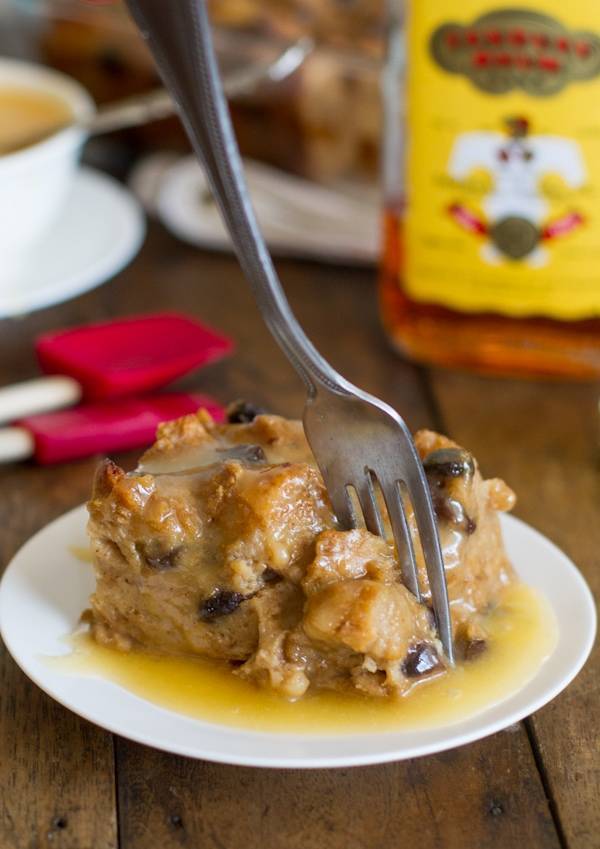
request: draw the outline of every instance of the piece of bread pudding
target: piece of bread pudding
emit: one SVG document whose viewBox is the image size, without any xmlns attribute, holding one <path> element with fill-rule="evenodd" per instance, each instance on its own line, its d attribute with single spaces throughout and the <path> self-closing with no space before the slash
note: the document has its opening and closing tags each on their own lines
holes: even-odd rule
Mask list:
<svg viewBox="0 0 600 849">
<path fill-rule="evenodd" d="M 233 423 L 215 424 L 205 411 L 160 426 L 155 445 L 145 453 L 137 470 L 128 474 L 107 459 L 97 471 L 89 507 L 89 526 L 97 584 L 91 600 L 91 630 L 95 640 L 118 649 L 205 656 L 229 662 L 235 673 L 295 699 L 310 688 L 355 689 L 373 695 L 403 694 L 425 675 L 443 674 L 445 666 L 429 602 L 428 582 L 418 543 L 414 542 L 425 603 L 419 603 L 402 583 L 393 544 L 362 529 L 339 530 L 300 423 L 269 415 L 252 416 L 241 406 L 229 415 Z M 482 618 L 514 576 L 503 547 L 497 512 L 512 508 L 515 494 L 500 480 L 483 480 L 473 457 L 444 436 L 422 430 L 414 436 L 433 494 L 446 568 L 455 639 L 459 658 L 467 658 L 486 648 Z M 407 507 L 410 530 L 417 541 L 415 523 Z"/>
</svg>

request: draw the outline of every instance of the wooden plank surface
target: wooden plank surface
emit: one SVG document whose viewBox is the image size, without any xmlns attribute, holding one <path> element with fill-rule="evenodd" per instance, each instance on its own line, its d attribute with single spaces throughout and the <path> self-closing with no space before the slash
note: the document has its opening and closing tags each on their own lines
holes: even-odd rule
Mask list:
<svg viewBox="0 0 600 849">
<path fill-rule="evenodd" d="M 261 770 L 225 766 L 178 758 L 124 742 L 118 746 L 121 845 L 130 849 L 183 847 L 209 849 L 391 849 L 414 846 L 423 849 L 511 849 L 518 846 L 553 849 L 559 845 L 528 749 L 519 731 L 503 733 L 470 746 L 436 756 L 401 763 L 350 769 L 303 771 Z"/>
<path fill-rule="evenodd" d="M 44 694 L 22 674 L 2 646 L 0 655 L 0 849 L 81 849 L 112 849 L 117 846 L 117 826 L 115 810 L 113 743 L 111 735 L 68 712 Z M 89 487 L 89 477 L 94 464 L 89 462 L 62 467 L 59 473 L 24 465 L 5 467 L 0 473 L 0 563 L 2 568 L 22 543 L 50 520 L 83 500 Z M 14 379 L 14 373 L 6 370 L 4 357 L 0 355 L 0 382 Z M 29 340 L 20 327 L 14 338 L 15 345 L 23 338 L 22 349 Z M 8 339 L 2 334 L 2 349 Z"/>
<path fill-rule="evenodd" d="M 291 772 L 244 769 L 194 762 L 117 739 L 114 776 L 111 736 L 82 722 L 34 690 L 4 653 L 0 661 L 3 690 L 0 733 L 0 779 L 3 787 L 0 847 L 43 846 L 100 847 L 117 845 L 116 816 L 120 847 L 151 849 L 187 846 L 227 849 L 262 847 L 393 847 L 414 844 L 423 849 L 485 849 L 521 846 L 553 849 L 561 844 L 542 780 L 548 783 L 569 847 L 590 847 L 595 814 L 581 810 L 597 796 L 599 759 L 567 717 L 598 699 L 588 674 L 553 707 L 539 713 L 532 727 L 535 751 L 523 725 L 450 753 L 400 764 L 349 770 Z M 298 315 L 323 353 L 350 379 L 399 407 L 412 428 L 443 423 L 479 455 L 486 471 L 505 475 L 521 493 L 521 514 L 546 531 L 563 522 L 550 490 L 566 480 L 574 462 L 572 491 L 591 499 L 592 478 L 586 469 L 588 430 L 575 449 L 571 432 L 592 397 L 586 389 L 568 387 L 571 408 L 562 430 L 557 426 L 534 464 L 540 469 L 544 453 L 554 451 L 552 482 L 542 495 L 535 490 L 534 473 L 514 445 L 502 449 L 500 437 L 518 436 L 534 403 L 525 398 L 545 399 L 547 388 L 515 382 L 513 423 L 504 430 L 491 416 L 477 429 L 472 408 L 495 401 L 497 414 L 504 408 L 498 382 L 435 373 L 431 387 L 423 370 L 404 364 L 388 350 L 378 326 L 371 273 L 288 262 L 282 265 L 283 278 Z M 140 257 L 112 283 L 73 302 L 0 327 L 0 381 L 34 373 L 31 344 L 36 332 L 86 320 L 170 307 L 199 315 L 235 336 L 239 349 L 232 359 L 182 381 L 180 386 L 210 391 L 223 401 L 242 395 L 286 416 L 301 414 L 303 387 L 264 329 L 233 259 L 188 250 L 155 226 Z M 0 470 L 1 557 L 3 563 L 35 529 L 86 497 L 94 458 L 49 470 L 23 464 Z M 556 541 L 569 549 L 589 521 L 591 505 L 580 524 Z M 583 761 L 578 767 L 581 804 L 563 786 L 566 777 L 575 782 L 575 752 Z M 53 817 L 66 818 L 66 828 L 47 829 Z M 581 553 L 592 571 L 592 545 Z M 486 439 L 486 429 L 497 429 L 496 445 Z"/>
<path fill-rule="evenodd" d="M 487 474 L 503 476 L 519 494 L 516 513 L 559 545 L 582 570 L 597 599 L 600 589 L 600 481 L 598 473 L 600 425 L 598 385 L 592 384 L 543 383 L 481 378 L 439 371 L 433 377 L 433 392 L 448 433 L 472 449 Z M 552 703 L 536 713 L 530 721 L 532 735 L 568 845 L 584 849 L 600 847 L 600 806 L 597 802 L 600 783 L 600 654 L 597 644 L 582 674 Z"/>
</svg>

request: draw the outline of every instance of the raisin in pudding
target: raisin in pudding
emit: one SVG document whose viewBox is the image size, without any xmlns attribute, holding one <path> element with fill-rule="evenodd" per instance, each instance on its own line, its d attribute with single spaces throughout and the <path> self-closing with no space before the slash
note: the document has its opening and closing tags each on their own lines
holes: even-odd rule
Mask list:
<svg viewBox="0 0 600 849">
<path fill-rule="evenodd" d="M 243 404 L 231 409 L 228 424 L 215 424 L 205 411 L 160 426 L 156 442 L 131 474 L 107 460 L 98 469 L 89 506 L 89 526 L 97 584 L 91 600 L 91 633 L 96 642 L 127 652 L 135 649 L 160 654 L 209 657 L 228 663 L 235 674 L 295 700 L 311 690 L 355 691 L 375 696 L 403 695 L 423 678 L 443 675 L 446 670 L 430 609 L 427 576 L 417 543 L 416 550 L 424 602 L 420 604 L 403 585 L 392 544 L 362 528 L 340 531 L 299 422 L 262 414 Z M 422 430 L 414 437 L 430 483 L 441 535 L 458 657 L 467 659 L 486 650 L 485 617 L 514 576 L 503 547 L 497 512 L 511 509 L 516 497 L 500 479 L 483 480 L 474 457 L 444 436 Z M 416 540 L 415 522 L 409 511 L 409 526 Z"/>
</svg>

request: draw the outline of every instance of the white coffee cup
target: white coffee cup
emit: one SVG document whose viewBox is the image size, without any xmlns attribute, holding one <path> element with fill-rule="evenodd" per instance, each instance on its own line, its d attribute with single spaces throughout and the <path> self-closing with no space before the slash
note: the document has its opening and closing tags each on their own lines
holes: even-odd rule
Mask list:
<svg viewBox="0 0 600 849">
<path fill-rule="evenodd" d="M 27 88 L 57 96 L 65 101 L 73 115 L 73 123 L 38 142 L 0 157 L 0 280 L 12 277 L 27 260 L 28 252 L 49 229 L 58 216 L 71 187 L 77 169 L 82 147 L 87 137 L 85 126 L 96 112 L 95 104 L 85 88 L 74 80 L 56 71 L 32 63 L 0 58 L 0 86 Z"/>
</svg>

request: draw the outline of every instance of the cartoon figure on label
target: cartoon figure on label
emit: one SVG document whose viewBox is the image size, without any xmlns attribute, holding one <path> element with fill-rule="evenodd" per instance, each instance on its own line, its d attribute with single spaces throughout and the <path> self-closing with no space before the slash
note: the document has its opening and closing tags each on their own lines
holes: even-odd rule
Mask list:
<svg viewBox="0 0 600 849">
<path fill-rule="evenodd" d="M 504 261 L 523 261 L 533 267 L 544 266 L 548 260 L 547 243 L 572 231 L 583 224 L 584 218 L 578 211 L 572 211 L 555 220 L 548 220 L 549 205 L 540 185 L 547 174 L 558 174 L 571 190 L 579 189 L 585 181 L 585 169 L 579 146 L 572 140 L 552 135 L 529 135 L 529 121 L 523 117 L 511 117 L 506 120 L 507 133 L 483 132 L 468 132 L 457 136 L 450 156 L 448 172 L 455 181 L 465 181 L 475 169 L 483 169 L 490 174 L 493 182 L 491 191 L 482 200 L 485 219 L 460 202 L 452 203 L 447 211 L 462 228 L 484 239 L 480 254 L 488 264 L 498 264 Z"/>
</svg>

